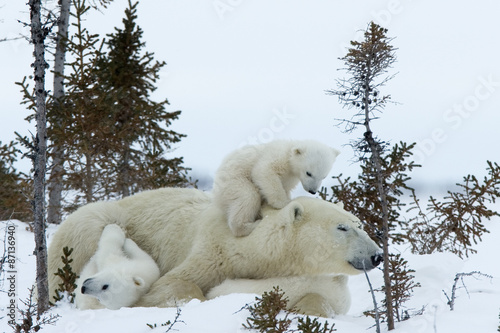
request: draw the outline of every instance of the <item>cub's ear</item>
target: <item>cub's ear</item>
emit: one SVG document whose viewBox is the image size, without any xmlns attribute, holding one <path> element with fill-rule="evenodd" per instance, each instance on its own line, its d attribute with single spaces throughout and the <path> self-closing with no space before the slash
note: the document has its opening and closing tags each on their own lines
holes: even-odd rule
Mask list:
<svg viewBox="0 0 500 333">
<path fill-rule="evenodd" d="M 141 287 L 145 285 L 145 281 L 140 277 L 133 277 L 134 284 L 138 287 Z"/>
<path fill-rule="evenodd" d="M 293 155 L 298 156 L 302 155 L 303 153 L 303 149 L 298 147 L 294 147 L 292 150 Z"/>
<path fill-rule="evenodd" d="M 331 148 L 333 156 L 337 157 L 341 152 L 338 150 L 334 148 Z"/>
</svg>

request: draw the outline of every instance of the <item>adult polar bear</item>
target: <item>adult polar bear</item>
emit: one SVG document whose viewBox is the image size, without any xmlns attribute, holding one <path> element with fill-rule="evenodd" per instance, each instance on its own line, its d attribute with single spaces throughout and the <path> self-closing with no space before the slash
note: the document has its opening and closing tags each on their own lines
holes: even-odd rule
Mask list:
<svg viewBox="0 0 500 333">
<path fill-rule="evenodd" d="M 249 236 L 240 238 L 234 237 L 229 229 L 223 212 L 212 203 L 210 195 L 195 189 L 161 189 L 144 192 L 115 202 L 99 202 L 84 206 L 68 217 L 53 237 L 48 253 L 49 275 L 49 286 L 52 296 L 60 279 L 53 274 L 61 264 L 62 249 L 66 246 L 73 247 L 73 269 L 78 275 L 94 253 L 102 231 L 106 225 L 116 223 L 126 231 L 127 236 L 134 241 L 155 260 L 160 269 L 161 277 L 153 285 L 148 293 L 140 299 L 136 306 L 175 306 L 176 302 L 196 298 L 203 300 L 210 289 L 227 279 L 261 279 L 297 276 L 317 276 L 327 274 L 359 274 L 364 267 L 369 270 L 381 262 L 380 248 L 358 226 L 358 219 L 337 205 L 315 198 L 297 198 L 280 210 L 263 207 L 261 221 Z M 307 309 L 312 300 L 323 299 L 320 293 L 302 295 L 296 304 L 303 312 L 312 313 Z M 324 315 L 328 311 L 313 310 L 319 315 Z M 324 289 L 332 287 L 326 283 Z"/>
</svg>

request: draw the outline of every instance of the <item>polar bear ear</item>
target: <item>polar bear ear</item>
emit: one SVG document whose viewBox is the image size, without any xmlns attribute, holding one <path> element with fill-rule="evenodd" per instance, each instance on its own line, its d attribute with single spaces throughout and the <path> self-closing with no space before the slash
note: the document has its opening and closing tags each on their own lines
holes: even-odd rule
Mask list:
<svg viewBox="0 0 500 333">
<path fill-rule="evenodd" d="M 334 148 L 331 148 L 333 154 L 336 158 L 339 154 L 340 155 L 341 152 L 338 150 Z"/>
<path fill-rule="evenodd" d="M 300 147 L 296 147 L 292 150 L 294 155 L 299 156 L 303 154 L 303 149 L 299 148 Z"/>
<path fill-rule="evenodd" d="M 300 203 L 296 202 L 292 202 L 283 209 L 287 209 L 288 219 L 287 223 L 292 223 L 300 220 L 302 217 L 304 209 L 302 205 Z"/>
<path fill-rule="evenodd" d="M 133 277 L 133 281 L 134 283 L 137 287 L 141 287 L 145 285 L 145 281 L 140 277 Z"/>
</svg>

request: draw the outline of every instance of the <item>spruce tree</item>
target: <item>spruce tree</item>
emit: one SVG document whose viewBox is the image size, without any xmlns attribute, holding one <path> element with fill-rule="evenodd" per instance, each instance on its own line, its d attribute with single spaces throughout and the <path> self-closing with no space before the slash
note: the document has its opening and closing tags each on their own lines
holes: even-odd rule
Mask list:
<svg viewBox="0 0 500 333">
<path fill-rule="evenodd" d="M 333 186 L 331 196 L 326 189 L 322 189 L 321 196 L 328 201 L 342 201 L 346 210 L 350 211 L 367 223 L 367 230 L 370 235 L 381 242 L 384 250 L 384 285 L 381 289 L 387 298 L 383 301 L 385 308 L 384 315 L 387 321 L 389 330 L 394 329 L 394 319 L 403 320 L 401 306 L 409 297 L 413 288 L 420 285 L 413 281 L 412 270 L 408 268 L 405 260 L 388 252 L 390 243 L 410 243 L 414 252 L 422 254 L 429 254 L 435 251 L 449 251 L 462 257 L 475 252 L 472 246 L 481 240 L 482 235 L 488 231 L 481 220 L 500 215 L 486 205 L 494 203 L 500 195 L 500 168 L 498 164 L 488 161 L 488 174 L 482 182 L 472 174 L 464 178 L 463 184 L 457 184 L 461 191 L 457 192 L 448 192 L 443 201 L 430 197 L 427 208 L 422 208 L 414 190 L 406 184 L 410 179 L 407 173 L 420 166 L 411 161 L 412 150 L 415 145 L 401 142 L 389 149 L 389 144 L 379 139 L 373 134 L 371 124 L 379 115 L 390 100 L 390 95 L 383 95 L 380 90 L 393 76 L 386 73 L 395 61 L 395 49 L 390 43 L 392 39 L 387 37 L 387 30 L 371 22 L 364 34 L 364 40 L 351 42 L 352 47 L 343 59 L 350 77 L 337 81 L 338 89 L 326 92 L 337 96 L 344 107 L 355 111 L 353 116 L 340 122 L 346 125 L 346 132 L 350 133 L 358 127 L 363 126 L 365 130 L 362 138 L 352 143 L 361 165 L 361 172 L 357 180 L 345 179 L 341 175 L 337 177 L 339 185 Z M 413 199 L 407 212 L 416 213 L 411 218 L 401 218 L 400 209 L 404 206 L 400 198 L 406 193 Z"/>
<path fill-rule="evenodd" d="M 344 62 L 349 78 L 337 81 L 338 89 L 327 92 L 337 96 L 344 107 L 355 110 L 354 115 L 348 120 L 342 120 L 346 125 L 346 131 L 351 132 L 359 126 L 364 126 L 363 138 L 352 144 L 360 157 L 360 162 L 364 165 L 363 172 L 367 188 L 373 189 L 371 203 L 377 209 L 375 213 L 379 217 L 380 223 L 378 235 L 384 252 L 384 281 L 388 330 L 394 329 L 394 315 L 389 262 L 389 244 L 391 228 L 390 220 L 391 216 L 390 202 L 391 184 L 387 182 L 386 168 L 384 157 L 387 151 L 387 143 L 379 139 L 373 134 L 371 122 L 377 118 L 376 114 L 382 112 L 390 99 L 390 95 L 382 95 L 380 89 L 392 76 L 387 74 L 389 69 L 395 61 L 395 49 L 390 43 L 392 39 L 387 36 L 387 30 L 371 22 L 365 32 L 363 42 L 351 41 L 351 47 L 348 51 L 347 55 L 340 59 Z"/>
<path fill-rule="evenodd" d="M 143 30 L 136 24 L 138 3 L 129 2 L 129 6 L 126 10 L 122 28 L 115 28 L 115 32 L 109 35 L 105 44 L 109 50 L 98 58 L 96 73 L 101 87 L 114 102 L 109 112 L 109 127 L 102 129 L 108 137 L 108 147 L 112 153 L 112 159 L 107 161 L 107 177 L 116 181 L 107 184 L 107 192 L 115 196 L 124 197 L 139 191 L 164 186 L 188 186 L 187 173 L 188 169 L 182 166 L 182 158 L 167 159 L 165 155 L 171 150 L 173 144 L 178 142 L 185 136 L 167 128 L 177 119 L 182 111 L 167 112 L 168 99 L 156 103 L 151 98 L 151 93 L 156 90 L 155 84 L 159 76 L 159 72 L 167 64 L 154 60 L 154 53 L 143 51 L 145 44 L 142 40 Z"/>
<path fill-rule="evenodd" d="M 57 21 L 57 25 L 58 31 L 54 38 L 54 44 L 55 50 L 54 54 L 53 79 L 53 93 L 52 98 L 48 106 L 51 114 L 57 113 L 65 94 L 64 75 L 66 64 L 66 44 L 68 37 L 68 33 L 71 3 L 76 3 L 75 0 L 59 0 L 59 11 Z M 49 151 L 50 165 L 50 176 L 47 182 L 48 197 L 47 218 L 47 223 L 59 224 L 62 219 L 62 198 L 64 187 L 64 173 L 65 153 L 64 148 L 57 140 L 52 141 Z M 105 9 L 112 0 L 92 1 L 93 8 L 98 9 L 103 6 Z"/>
<path fill-rule="evenodd" d="M 100 53 L 100 41 L 98 35 L 90 33 L 83 25 L 83 18 L 90 9 L 84 0 L 74 0 L 71 15 L 76 20 L 72 25 L 76 30 L 74 34 L 67 42 L 67 53 L 71 61 L 67 64 L 71 72 L 65 76 L 66 86 L 66 93 L 59 103 L 59 107 L 50 109 L 49 118 L 51 125 L 49 129 L 49 136 L 52 142 L 64 149 L 64 167 L 65 171 L 63 179 L 66 190 L 76 191 L 73 200 L 73 208 L 83 203 L 87 203 L 105 198 L 102 182 L 103 168 L 107 167 L 102 162 L 107 152 L 106 138 L 101 129 L 107 125 L 106 121 L 109 117 L 107 113 L 111 103 L 100 87 L 95 71 L 97 59 Z"/>
<path fill-rule="evenodd" d="M 182 167 L 182 158 L 167 159 L 165 155 L 171 150 L 171 145 L 178 142 L 185 136 L 168 129 L 172 122 L 179 117 L 180 111 L 166 112 L 167 100 L 156 102 L 150 98 L 164 63 L 155 61 L 152 53 L 144 52 L 145 43 L 141 41 L 143 32 L 135 23 L 138 3 L 130 3 L 126 10 L 122 28 L 109 35 L 107 41 L 101 40 L 97 34 L 90 33 L 83 25 L 83 19 L 91 8 L 84 0 L 73 0 L 71 15 L 74 19 L 74 34 L 66 42 L 69 72 L 65 75 L 66 89 L 65 96 L 58 100 L 58 107 L 51 108 L 49 115 L 50 122 L 49 135 L 53 146 L 64 151 L 64 172 L 61 177 L 67 194 L 71 192 L 72 203 L 65 205 L 68 212 L 83 204 L 99 200 L 124 197 L 142 190 L 168 186 L 186 186 L 190 183 L 187 177 L 188 168 Z"/>
</svg>

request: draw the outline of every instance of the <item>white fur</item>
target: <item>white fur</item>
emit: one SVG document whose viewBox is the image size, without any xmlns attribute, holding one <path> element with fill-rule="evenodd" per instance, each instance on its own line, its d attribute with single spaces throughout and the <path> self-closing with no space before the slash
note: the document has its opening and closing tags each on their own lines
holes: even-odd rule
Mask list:
<svg viewBox="0 0 500 333">
<path fill-rule="evenodd" d="M 209 290 L 228 279 L 280 279 L 295 275 L 314 282 L 317 276 L 328 275 L 346 275 L 362 273 L 362 265 L 371 270 L 374 256 L 380 255 L 381 250 L 358 225 L 360 220 L 339 206 L 320 199 L 303 197 L 295 199 L 282 209 L 275 209 L 265 204 L 261 211 L 262 220 L 248 237 L 234 237 L 228 227 L 224 214 L 212 201 L 211 196 L 196 189 L 165 188 L 145 192 L 113 202 L 99 202 L 84 206 L 69 216 L 52 238 L 48 253 L 49 272 L 55 272 L 61 265 L 60 257 L 64 247 L 69 245 L 74 248 L 72 265 L 75 272 L 79 274 L 95 252 L 103 228 L 108 224 L 117 223 L 126 231 L 128 237 L 133 240 L 159 264 L 161 276 L 134 306 L 175 306 L 186 300 L 196 298 L 204 301 Z M 335 305 L 329 303 L 325 288 L 303 295 L 304 290 L 290 296 L 300 298 L 299 304 L 302 312 L 326 316 Z M 53 274 L 49 274 L 49 288 L 52 295 L 61 279 Z M 337 292 L 346 293 L 346 289 L 340 286 L 333 289 Z"/>
<path fill-rule="evenodd" d="M 317 276 L 297 276 L 256 280 L 250 279 L 226 280 L 220 285 L 215 287 L 208 292 L 207 298 L 212 299 L 217 297 L 234 293 L 249 293 L 261 295 L 265 292 L 269 292 L 275 287 L 279 287 L 284 293 L 288 301 L 288 307 L 296 309 L 305 314 L 318 314 L 316 313 L 307 313 L 307 309 L 300 309 L 300 301 L 305 295 L 312 294 L 318 294 L 323 296 L 325 305 L 323 316 L 330 317 L 336 314 L 346 314 L 351 304 L 351 299 L 349 291 L 347 287 L 348 277 L 345 275 L 321 275 Z"/>
<path fill-rule="evenodd" d="M 284 141 L 279 140 L 264 144 L 244 147 L 233 152 L 224 159 L 215 175 L 213 192 L 215 202 L 226 212 L 229 226 L 235 236 L 247 236 L 255 228 L 262 201 L 279 210 L 290 202 L 290 192 L 300 181 L 305 190 L 313 194 L 319 189 L 321 182 L 328 174 L 339 152 L 337 150 L 315 141 Z"/>
<path fill-rule="evenodd" d="M 105 227 L 100 238 L 97 250 L 94 255 L 83 269 L 77 282 L 75 301 L 76 306 L 81 309 L 95 309 L 102 308 L 117 309 L 134 305 L 139 298 L 147 292 L 152 284 L 159 278 L 160 272 L 155 262 L 147 253 L 140 249 L 134 241 L 126 238 L 122 229 L 117 224 L 110 224 Z"/>
</svg>

